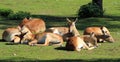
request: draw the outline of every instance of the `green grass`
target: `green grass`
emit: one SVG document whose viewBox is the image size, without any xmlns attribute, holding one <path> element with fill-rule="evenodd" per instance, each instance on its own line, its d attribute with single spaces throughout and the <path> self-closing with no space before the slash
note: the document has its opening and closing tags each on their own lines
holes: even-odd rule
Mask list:
<svg viewBox="0 0 120 62">
<path fill-rule="evenodd" d="M 55 46 L 49 46 L 43 47 L 33 46 L 33 47 L 26 45 L 18 44 L 20 45 L 7 45 L 8 42 L 5 42 L 1 41 L 0 44 L 0 62 L 15 62 L 19 61 L 24 62 L 81 62 L 119 62 L 120 60 L 120 37 L 120 15 L 120 0 L 114 0 L 116 1 L 110 0 L 104 0 L 103 3 L 104 3 L 105 15 L 104 17 L 98 18 L 90 17 L 92 18 L 79 19 L 76 24 L 76 26 L 82 36 L 82 34 L 84 29 L 89 26 L 105 26 L 110 30 L 111 34 L 114 38 L 116 42 L 115 43 L 111 43 L 105 42 L 107 43 L 102 43 L 102 45 L 97 48 L 93 50 L 87 51 L 89 50 L 83 50 L 79 52 L 73 51 L 68 51 L 64 50 L 64 46 L 63 48 L 59 48 Z M 0 0 L 0 8 L 10 8 L 15 11 L 21 11 L 19 10 L 31 12 L 33 15 L 33 17 L 43 18 L 41 19 L 45 20 L 47 27 L 58 26 L 66 26 L 66 17 L 68 17 L 73 20 L 76 17 L 77 11 L 81 5 L 87 4 L 87 3 L 91 1 L 92 0 L 15 0 Z M 0 40 L 2 36 L 2 32 L 8 27 L 13 27 L 17 26 L 20 22 L 22 20 L 7 20 L 1 17 L 0 18 Z M 65 43 L 64 44 L 65 46 Z"/>
<path fill-rule="evenodd" d="M 88 2 L 90 1 L 84 0 L 86 1 L 82 1 L 76 0 L 77 1 L 71 0 L 49 0 L 51 1 L 47 0 L 30 0 L 32 1 L 27 0 L 21 1 L 23 0 L 16 0 L 18 1 L 10 0 L 1 0 L 0 7 L 5 8 L 10 8 L 14 10 L 15 11 L 23 10 L 26 11 L 32 12 L 34 14 L 51 15 L 74 15 L 79 7 L 80 7 L 80 5 L 86 4 Z M 72 14 L 69 14 L 70 11 Z M 61 11 L 61 9 L 63 10 L 65 11 Z M 67 10 L 66 8 L 67 6 Z"/>
</svg>

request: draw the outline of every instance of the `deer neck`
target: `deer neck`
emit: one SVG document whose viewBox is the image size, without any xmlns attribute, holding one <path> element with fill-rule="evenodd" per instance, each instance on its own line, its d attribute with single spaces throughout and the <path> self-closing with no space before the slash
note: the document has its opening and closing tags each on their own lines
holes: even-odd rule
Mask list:
<svg viewBox="0 0 120 62">
<path fill-rule="evenodd" d="M 32 34 L 31 31 L 27 31 L 27 34 Z"/>
<path fill-rule="evenodd" d="M 76 27 L 74 25 L 73 30 L 74 36 L 80 36 L 80 35 Z"/>
<path fill-rule="evenodd" d="M 33 34 L 30 32 L 27 33 L 27 34 L 29 38 L 29 40 L 34 40 L 35 36 L 35 34 Z"/>
</svg>

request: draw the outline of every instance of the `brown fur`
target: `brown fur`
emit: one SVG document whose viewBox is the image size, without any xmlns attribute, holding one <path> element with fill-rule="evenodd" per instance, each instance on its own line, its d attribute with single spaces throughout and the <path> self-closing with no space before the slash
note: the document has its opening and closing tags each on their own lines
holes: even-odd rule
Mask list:
<svg viewBox="0 0 120 62">
<path fill-rule="evenodd" d="M 69 37 L 76 36 L 80 36 L 80 35 L 75 25 L 75 24 L 77 20 L 77 18 L 75 21 L 71 21 L 71 20 L 67 18 L 66 20 L 68 21 L 68 33 L 64 34 L 63 37 L 64 41 L 68 41 Z"/>
<path fill-rule="evenodd" d="M 36 18 L 30 19 L 24 18 L 20 24 L 19 24 L 18 28 L 21 30 L 22 27 L 25 26 L 33 33 L 36 34 L 34 33 L 44 32 L 46 29 L 45 23 L 42 19 Z"/>
<path fill-rule="evenodd" d="M 73 36 L 80 36 L 79 32 L 76 27 L 75 24 L 77 20 L 77 19 L 74 21 L 72 21 L 67 18 L 68 23 L 69 27 L 69 32 L 71 32 L 75 35 Z"/>
<path fill-rule="evenodd" d="M 105 27 L 87 27 L 84 31 L 84 35 L 90 35 L 91 32 L 95 32 L 94 33 L 98 41 L 99 43 L 102 38 L 102 41 L 114 42 L 114 40 L 112 36 L 110 34 L 109 30 Z"/>
<path fill-rule="evenodd" d="M 94 49 L 94 47 L 91 47 L 87 46 L 87 44 L 83 41 L 85 40 L 81 38 L 79 33 L 75 25 L 76 20 L 77 21 L 76 19 L 73 23 L 71 20 L 67 19 L 69 23 L 69 33 L 68 34 L 72 36 L 67 38 L 69 39 L 68 40 L 66 44 L 66 49 L 70 50 L 74 50 L 79 51 L 83 48 L 85 48 L 89 50 Z"/>
<path fill-rule="evenodd" d="M 93 47 L 93 46 L 97 47 L 98 46 L 97 39 L 94 34 L 94 33 L 89 34 L 91 35 L 84 35 L 81 37 L 89 47 Z"/>
<path fill-rule="evenodd" d="M 68 36 L 67 34 L 69 33 L 69 28 L 65 27 L 52 27 L 48 29 L 47 28 L 46 32 L 49 32 L 58 34 L 62 36 L 64 41 L 66 41 L 66 40 Z"/>
<path fill-rule="evenodd" d="M 51 33 L 40 33 L 36 35 L 35 34 L 35 39 L 30 42 L 29 41 L 29 45 L 40 45 L 47 46 L 52 45 L 50 44 L 57 45 L 62 46 L 63 42 L 63 40 L 61 36 L 57 34 Z M 44 36 L 46 36 L 46 37 L 44 42 L 46 43 L 41 44 L 39 43 Z M 54 43 L 55 43 L 56 44 L 54 44 Z"/>
<path fill-rule="evenodd" d="M 71 36 L 67 42 L 66 47 L 68 50 L 72 50 L 79 51 L 83 48 L 90 50 L 94 49 L 94 47 L 88 47 L 84 41 L 82 41 L 84 40 L 79 37 L 75 36 L 72 37 Z"/>
<path fill-rule="evenodd" d="M 48 29 L 47 28 L 46 32 L 50 32 L 54 33 L 55 31 L 55 33 L 63 36 L 64 34 L 68 33 L 68 28 L 66 27 L 52 27 Z M 55 30 L 59 31 L 56 33 Z"/>
<path fill-rule="evenodd" d="M 22 32 L 28 32 L 23 36 L 23 40 L 22 38 L 21 43 L 25 43 L 23 42 L 27 40 L 28 41 L 30 42 L 27 44 L 32 45 L 40 45 L 47 46 L 51 44 L 52 42 L 54 45 L 62 45 L 63 41 L 62 37 L 60 35 L 52 33 L 45 32 L 41 33 L 34 34 L 32 33 L 31 32 L 28 28 L 24 26 L 24 29 L 23 27 Z M 39 44 L 39 43 L 43 43 L 44 44 Z M 56 44 L 54 44 L 54 43 L 55 43 Z"/>
<path fill-rule="evenodd" d="M 28 24 L 29 20 L 30 19 L 24 18 L 19 25 L 21 27 L 23 27 L 27 22 Z"/>
</svg>

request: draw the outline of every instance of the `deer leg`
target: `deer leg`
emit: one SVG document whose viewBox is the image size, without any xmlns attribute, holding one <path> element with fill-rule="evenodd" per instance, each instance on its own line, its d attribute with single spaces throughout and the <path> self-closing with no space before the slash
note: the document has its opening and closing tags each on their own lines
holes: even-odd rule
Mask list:
<svg viewBox="0 0 120 62">
<path fill-rule="evenodd" d="M 32 46 L 36 45 L 38 41 L 35 39 L 34 40 L 28 43 L 28 45 Z"/>
<path fill-rule="evenodd" d="M 36 40 L 34 40 L 28 43 L 30 46 L 46 46 L 43 44 L 38 44 L 38 41 Z"/>
<path fill-rule="evenodd" d="M 90 47 L 86 45 L 87 44 L 83 42 L 84 49 L 85 47 L 87 50 L 91 50 L 95 48 L 96 47 Z"/>
<path fill-rule="evenodd" d="M 95 42 L 95 46 L 98 47 L 99 46 L 97 40 L 97 39 L 93 42 Z"/>
<path fill-rule="evenodd" d="M 36 40 L 36 39 L 30 42 L 29 41 L 29 45 L 34 46 L 32 45 L 39 46 L 48 46 L 49 44 L 49 39 L 47 38 L 46 37 L 45 42 L 44 44 L 38 44 L 38 40 Z"/>
<path fill-rule="evenodd" d="M 20 43 L 23 44 L 26 39 L 24 38 L 23 38 Z"/>
<path fill-rule="evenodd" d="M 50 39 L 48 37 L 45 39 L 45 43 L 42 45 L 47 46 L 49 45 L 49 43 Z"/>
<path fill-rule="evenodd" d="M 59 40 L 59 42 L 55 42 L 58 44 L 53 44 L 53 45 L 62 47 L 63 45 L 63 40 Z"/>
<path fill-rule="evenodd" d="M 79 45 L 75 47 L 76 52 L 77 51 L 81 51 L 81 50 L 83 46 L 83 44 L 79 44 Z"/>
<path fill-rule="evenodd" d="M 20 42 L 20 38 L 17 36 L 15 36 L 14 41 L 14 43 L 19 43 Z"/>
<path fill-rule="evenodd" d="M 75 48 L 75 51 L 81 51 L 81 48 Z"/>
</svg>

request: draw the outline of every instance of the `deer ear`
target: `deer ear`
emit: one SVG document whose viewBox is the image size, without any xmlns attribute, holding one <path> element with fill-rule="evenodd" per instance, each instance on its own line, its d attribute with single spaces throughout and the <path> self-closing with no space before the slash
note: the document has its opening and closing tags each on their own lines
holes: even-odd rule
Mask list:
<svg viewBox="0 0 120 62">
<path fill-rule="evenodd" d="M 104 31 L 105 35 L 107 34 L 107 31 Z"/>
<path fill-rule="evenodd" d="M 22 20 L 28 20 L 26 17 Z"/>
<path fill-rule="evenodd" d="M 103 30 L 104 26 L 101 26 L 100 29 Z"/>
<path fill-rule="evenodd" d="M 65 19 L 69 22 L 70 22 L 72 21 L 68 18 Z"/>
<path fill-rule="evenodd" d="M 91 37 L 95 36 L 94 32 L 91 32 L 90 34 L 90 38 Z"/>
<path fill-rule="evenodd" d="M 76 23 L 78 20 L 78 18 L 76 18 L 74 22 Z"/>
<path fill-rule="evenodd" d="M 29 20 L 32 20 L 32 17 L 30 17 Z"/>
</svg>

